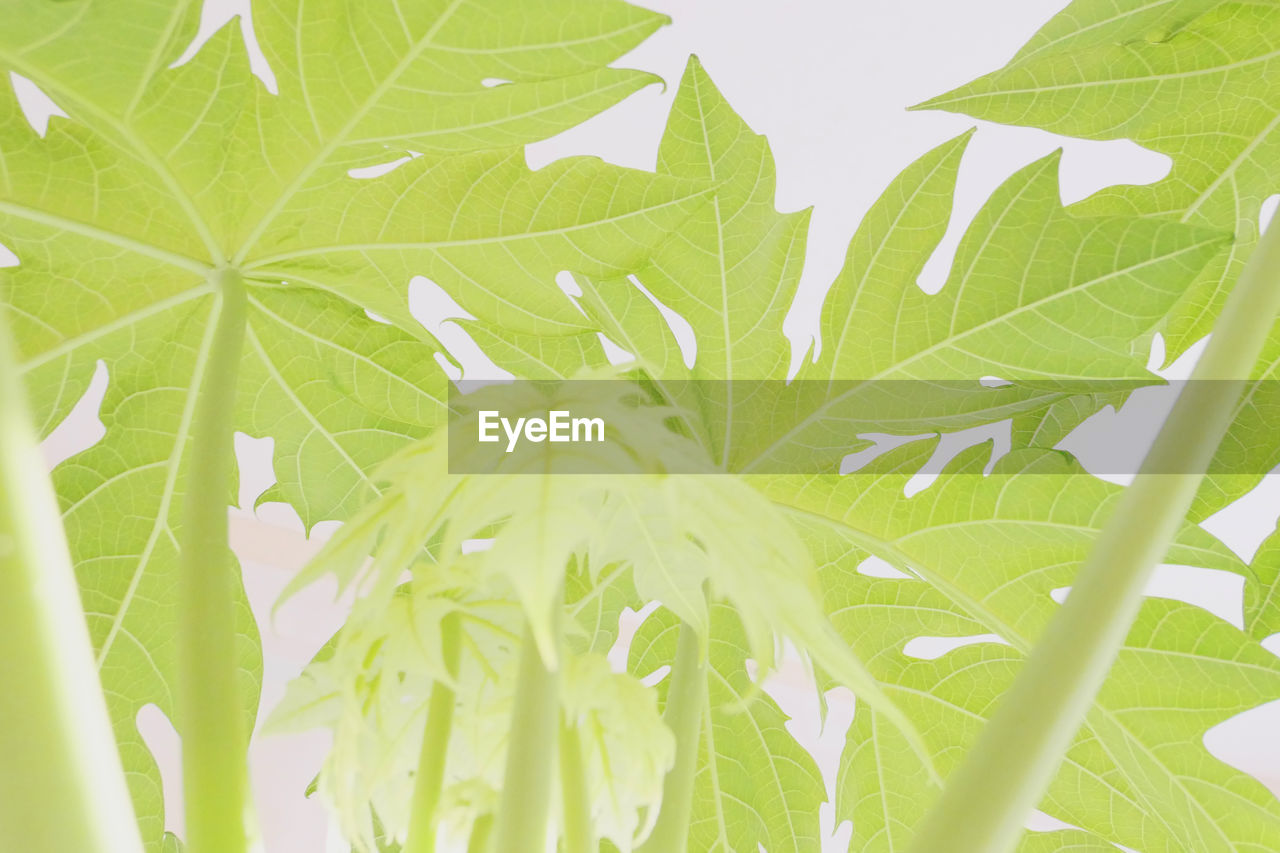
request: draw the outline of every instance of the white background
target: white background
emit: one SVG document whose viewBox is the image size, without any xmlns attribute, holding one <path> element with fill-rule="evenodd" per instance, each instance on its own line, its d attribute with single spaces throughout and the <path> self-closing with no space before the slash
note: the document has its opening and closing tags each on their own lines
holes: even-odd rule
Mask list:
<svg viewBox="0 0 1280 853">
<path fill-rule="evenodd" d="M 669 82 L 668 88 L 650 87 L 588 123 L 529 149 L 531 166 L 572 154 L 594 154 L 623 165 L 652 169 L 665 118 L 688 55 L 695 52 L 732 105 L 756 131 L 768 135 L 777 163 L 777 205 L 783 212 L 814 207 L 807 259 L 800 294 L 786 328 L 800 358 L 808 348 L 823 293 L 843 262 L 845 248 L 860 218 L 892 178 L 918 155 L 976 124 L 963 117 L 939 113 L 908 113 L 904 108 L 1001 66 L 1044 21 L 1065 5 L 1064 0 L 858 0 L 649 0 L 642 4 L 670 15 L 674 21 L 617 64 L 652 71 Z M 280 588 L 317 548 L 324 526 L 308 541 L 290 509 L 269 504 L 252 513 L 253 498 L 269 483 L 269 441 L 238 437 L 242 469 L 241 507 L 233 510 L 233 542 L 242 559 L 250 595 L 262 625 L 266 668 L 262 715 L 279 699 L 285 685 L 341 622 L 344 610 L 324 585 L 307 590 L 270 617 L 270 609 Z M 1034 130 L 980 125 L 963 162 L 951 230 L 920 282 L 931 291 L 941 286 L 955 245 L 966 224 L 997 184 L 1026 163 L 1063 146 L 1062 191 L 1064 202 L 1075 201 L 1110 183 L 1149 183 L 1168 172 L 1168 159 L 1124 141 L 1102 143 L 1067 140 Z M 256 739 L 253 749 L 254 788 L 267 849 L 276 853 L 315 853 L 342 850 L 319 803 L 301 797 L 322 759 L 327 737 L 317 734 Z M 1206 741 L 1216 754 L 1280 790 L 1280 704 L 1274 702 L 1214 730 Z M 829 778 L 852 710 L 848 694 L 837 695 L 825 732 L 817 729 L 816 698 L 793 661 L 769 688 L 795 719 L 792 729 L 818 758 Z M 1247 558 L 1275 524 L 1280 507 L 1280 477 L 1274 477 L 1208 526 Z M 1239 624 L 1240 580 L 1169 567 L 1157 579 L 1151 592 L 1194 601 Z M 139 722 L 162 760 L 172 828 L 181 829 L 176 735 L 158 710 L 146 709 Z M 101 429 L 92 416 L 107 378 L 101 374 L 83 407 L 46 442 L 46 455 L 54 462 L 98 439 Z M 248 4 L 240 0 L 209 0 L 202 38 Z M 829 839 L 826 851 L 845 851 L 848 826 Z M 1033 815 L 1034 828 L 1051 828 L 1053 821 Z M 1191 363 L 1185 358 L 1171 373 L 1184 375 Z M 831 831 L 829 810 L 822 824 Z"/>
</svg>

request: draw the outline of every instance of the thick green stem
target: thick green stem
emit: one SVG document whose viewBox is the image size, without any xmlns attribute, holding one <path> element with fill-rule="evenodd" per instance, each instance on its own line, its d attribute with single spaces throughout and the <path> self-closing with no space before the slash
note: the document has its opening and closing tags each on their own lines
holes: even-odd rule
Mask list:
<svg viewBox="0 0 1280 853">
<path fill-rule="evenodd" d="M 182 527 L 180 532 L 178 726 L 181 735 L 187 844 L 190 853 L 243 853 L 247 846 L 246 812 L 248 787 L 247 746 L 243 705 L 238 688 L 237 634 L 235 623 L 235 594 L 237 583 L 228 547 L 228 501 L 234 473 L 233 412 L 246 314 L 246 296 L 242 279 L 236 271 L 221 270 L 213 274 L 218 297 L 212 338 L 195 415 Z"/>
<path fill-rule="evenodd" d="M 5 771 L 0 775 L 0 849 L 89 853 L 141 853 L 142 845 L 94 660 L 94 655 L 56 499 L 31 422 L 6 321 L 0 311 L 0 685 L 0 753 Z"/>
<path fill-rule="evenodd" d="M 477 818 L 472 827 L 471 834 L 468 842 L 467 853 L 490 853 L 489 843 L 492 833 L 494 821 L 492 814 L 485 814 Z"/>
<path fill-rule="evenodd" d="M 707 677 L 700 639 L 693 627 L 682 622 L 678 638 L 676 658 L 672 669 L 664 720 L 675 734 L 677 747 L 675 764 L 664 780 L 662 805 L 651 835 L 636 853 L 684 853 L 687 849 L 694 783 L 698 762 L 699 740 L 706 694 Z"/>
<path fill-rule="evenodd" d="M 921 826 L 910 848 L 911 853 L 1006 853 L 1016 847 L 1026 815 L 1037 805 L 1099 690 L 1139 610 L 1147 581 L 1182 523 L 1215 452 L 1229 426 L 1249 372 L 1253 367 L 1280 310 L 1280 227 L 1273 225 L 1263 238 L 1230 297 L 1206 349 L 1142 465 L 1081 570 L 1067 600 L 1030 655 L 1025 667 Z"/>
<path fill-rule="evenodd" d="M 494 851 L 502 853 L 544 853 L 545 849 L 553 769 L 555 764 L 559 713 L 559 675 L 546 667 L 530 629 L 526 627 L 522 648 L 503 785 L 496 822 Z"/>
<path fill-rule="evenodd" d="M 449 743 L 456 701 L 455 691 L 451 685 L 438 680 L 431 689 L 423 740 L 415 778 L 408 837 L 402 853 L 435 853 L 438 825 L 436 811 L 443 785 Z M 441 623 L 441 639 L 444 662 L 450 678 L 456 678 L 460 653 L 460 628 L 458 615 L 452 613 L 445 616 Z"/>
<path fill-rule="evenodd" d="M 591 798 L 578 730 L 571 721 L 565 720 L 561 725 L 559 741 L 560 747 L 560 767 L 564 830 L 562 853 L 598 853 L 592 818 Z"/>
</svg>

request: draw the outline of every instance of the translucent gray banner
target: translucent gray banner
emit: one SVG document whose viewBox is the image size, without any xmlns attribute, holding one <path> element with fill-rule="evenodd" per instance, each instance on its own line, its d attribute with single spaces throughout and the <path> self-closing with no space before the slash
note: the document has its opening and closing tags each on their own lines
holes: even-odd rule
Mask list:
<svg viewBox="0 0 1280 853">
<path fill-rule="evenodd" d="M 1155 377 L 1139 380 L 1000 380 L 665 381 L 610 379 L 460 383 L 450 391 L 449 472 L 472 474 L 748 474 L 907 473 L 929 472 L 920 459 L 939 438 L 983 429 L 1013 449 L 1031 447 L 1060 450 L 1086 462 L 1094 474 L 1123 476 L 1136 472 L 1166 411 L 1188 382 L 1164 382 Z M 1216 456 L 1211 473 L 1263 474 L 1280 461 L 1280 399 L 1280 380 L 1230 381 L 1243 393 L 1235 427 Z"/>
</svg>

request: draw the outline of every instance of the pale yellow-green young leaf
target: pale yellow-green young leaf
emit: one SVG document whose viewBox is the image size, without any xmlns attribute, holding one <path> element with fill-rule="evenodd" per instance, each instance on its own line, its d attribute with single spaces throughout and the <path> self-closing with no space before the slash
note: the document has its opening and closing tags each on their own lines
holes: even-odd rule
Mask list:
<svg viewBox="0 0 1280 853">
<path fill-rule="evenodd" d="M 575 729 L 581 742 L 592 795 L 592 822 L 597 833 L 626 853 L 647 836 L 661 807 L 663 778 L 674 762 L 676 745 L 673 736 L 658 714 L 656 695 L 631 676 L 612 672 L 606 659 L 598 655 L 576 656 L 567 661 L 562 699 L 566 724 Z"/>
</svg>

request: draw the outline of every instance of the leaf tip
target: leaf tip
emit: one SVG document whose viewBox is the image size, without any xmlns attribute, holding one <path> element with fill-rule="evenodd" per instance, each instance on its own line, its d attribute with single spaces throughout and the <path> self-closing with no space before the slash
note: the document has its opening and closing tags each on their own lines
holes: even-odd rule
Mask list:
<svg viewBox="0 0 1280 853">
<path fill-rule="evenodd" d="M 983 85 L 995 74 L 991 74 L 971 81 L 961 86 L 949 90 L 908 107 L 908 111 L 937 110 L 957 113 L 963 111 L 962 104 L 983 93 Z"/>
<path fill-rule="evenodd" d="M 946 110 L 946 105 L 953 100 L 953 94 L 960 90 L 953 90 L 911 105 L 905 108 L 909 112 L 913 112 L 931 110 Z"/>
<path fill-rule="evenodd" d="M 691 86 L 696 87 L 708 85 L 714 88 L 714 84 L 699 57 L 696 53 L 690 53 L 680 80 L 680 89 Z"/>
</svg>

